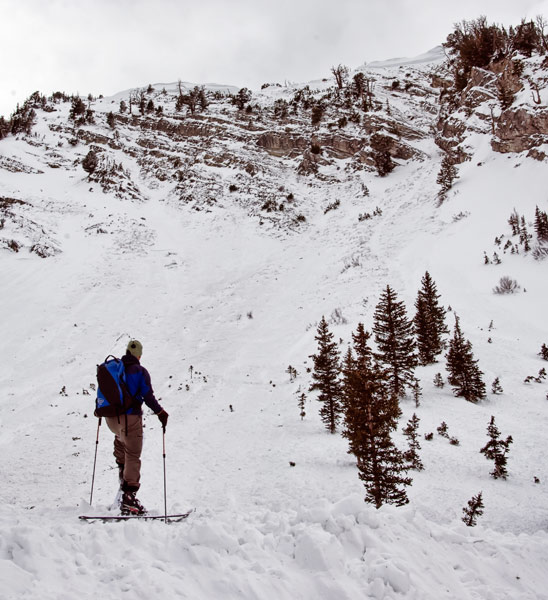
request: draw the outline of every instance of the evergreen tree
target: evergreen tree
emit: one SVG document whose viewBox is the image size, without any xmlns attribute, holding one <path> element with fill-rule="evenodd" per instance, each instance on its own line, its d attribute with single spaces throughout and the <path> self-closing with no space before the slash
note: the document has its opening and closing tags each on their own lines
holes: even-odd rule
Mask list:
<svg viewBox="0 0 548 600">
<path fill-rule="evenodd" d="M 18 104 L 15 112 L 12 115 L 9 122 L 10 131 L 13 136 L 20 133 L 30 134 L 36 118 L 36 114 L 31 102 L 27 99 L 21 108 Z"/>
<path fill-rule="evenodd" d="M 540 351 L 539 354 L 543 360 L 548 360 L 548 346 L 544 343 L 543 343 Z"/>
<path fill-rule="evenodd" d="M 416 378 L 415 378 L 414 382 L 412 386 L 413 397 L 415 402 L 415 406 L 417 409 L 420 405 L 420 400 L 422 396 L 422 389 L 420 386 L 420 380 Z"/>
<path fill-rule="evenodd" d="M 456 396 L 461 396 L 471 402 L 475 402 L 485 397 L 485 385 L 482 379 L 483 374 L 478 367 L 473 355 L 471 343 L 463 337 L 460 327 L 459 317 L 455 316 L 455 323 L 454 336 L 450 342 L 448 354 L 446 355 L 447 363 L 446 367 L 449 374 L 448 379 L 449 383 L 453 386 L 453 390 Z"/>
<path fill-rule="evenodd" d="M 405 386 L 413 386 L 414 376 L 414 369 L 417 363 L 417 358 L 415 352 L 415 344 L 412 334 L 412 323 L 408 319 L 404 302 L 399 302 L 395 293 L 388 285 L 378 302 L 374 315 L 374 323 L 373 330 L 378 351 L 374 357 L 387 367 L 390 391 L 397 399 L 405 394 Z"/>
<path fill-rule="evenodd" d="M 443 421 L 442 422 L 438 428 L 437 429 L 437 433 L 441 436 L 450 439 L 450 437 L 448 433 L 448 427 L 447 422 Z"/>
<path fill-rule="evenodd" d="M 321 121 L 324 115 L 326 108 L 324 103 L 320 102 L 315 102 L 312 107 L 311 116 L 311 125 L 318 125 Z"/>
<path fill-rule="evenodd" d="M 10 127 L 9 123 L 5 120 L 3 116 L 0 116 L 0 140 L 4 138 L 8 135 L 10 131 Z"/>
<path fill-rule="evenodd" d="M 535 220 L 534 225 L 537 238 L 539 242 L 548 241 L 548 216 L 546 212 L 540 210 L 537 205 L 535 212 Z"/>
<path fill-rule="evenodd" d="M 243 110 L 246 104 L 251 100 L 252 96 L 252 92 L 247 88 L 243 88 L 239 90 L 238 95 L 233 96 L 232 103 L 236 105 L 239 110 Z"/>
<path fill-rule="evenodd" d="M 372 150 L 372 157 L 379 176 L 384 177 L 394 170 L 396 163 L 392 160 L 392 156 L 390 150 L 392 139 L 388 136 L 376 133 L 371 136 L 370 143 Z"/>
<path fill-rule="evenodd" d="M 442 373 L 437 373 L 434 378 L 433 381 L 434 385 L 439 388 L 443 388 L 445 384 L 445 383 L 441 374 Z"/>
<path fill-rule="evenodd" d="M 352 333 L 353 347 L 356 354 L 356 359 L 358 366 L 362 372 L 366 372 L 371 369 L 373 358 L 373 352 L 369 346 L 368 342 L 371 337 L 371 332 L 366 331 L 363 324 L 359 322 L 356 332 Z"/>
<path fill-rule="evenodd" d="M 525 252 L 530 251 L 530 246 L 529 242 L 532 237 L 528 232 L 526 222 L 524 216 L 521 219 L 521 225 L 519 234 L 520 236 L 520 243 L 523 244 Z"/>
<path fill-rule="evenodd" d="M 383 370 L 374 359 L 373 353 L 368 344 L 371 334 L 365 330 L 363 324 L 359 322 L 356 332 L 352 334 L 353 342 L 353 348 L 349 348 L 343 363 L 343 393 L 342 397 L 345 425 L 346 429 L 353 429 L 352 421 L 354 414 L 354 400 L 360 397 L 363 389 L 375 373 L 375 377 L 386 383 L 387 371 Z M 385 410 L 392 415 L 392 428 L 396 427 L 397 421 L 401 414 L 397 398 L 391 397 L 387 400 L 392 405 Z"/>
<path fill-rule="evenodd" d="M 439 303 L 440 296 L 437 292 L 437 287 L 427 270 L 421 281 L 422 286 L 418 293 L 415 304 L 416 312 L 414 319 L 414 330 L 416 335 L 419 361 L 424 365 L 434 363 L 436 359 L 435 357 L 443 352 L 444 346 L 443 335 L 449 333 L 445 320 L 446 311 Z"/>
<path fill-rule="evenodd" d="M 512 230 L 512 235 L 519 235 L 520 231 L 520 219 L 519 215 L 516 210 L 515 208 L 508 219 L 508 222 Z"/>
<path fill-rule="evenodd" d="M 491 390 L 494 395 L 503 393 L 503 389 L 500 383 L 500 378 L 496 377 L 492 384 Z"/>
<path fill-rule="evenodd" d="M 198 103 L 199 101 L 201 111 L 205 111 L 207 108 L 209 104 L 205 90 L 205 86 L 202 86 L 198 88 Z"/>
<path fill-rule="evenodd" d="M 487 459 L 495 461 L 494 470 L 490 473 L 495 479 L 499 478 L 506 479 L 508 474 L 506 467 L 507 461 L 507 455 L 509 451 L 509 446 L 513 441 L 512 437 L 508 436 L 505 440 L 499 440 L 500 432 L 495 424 L 495 417 L 492 416 L 487 429 L 487 433 L 489 437 L 489 441 L 480 451 Z"/>
<path fill-rule="evenodd" d="M 404 453 L 404 457 L 408 462 L 411 468 L 419 471 L 424 469 L 424 466 L 419 456 L 418 452 L 421 448 L 418 438 L 418 428 L 420 420 L 414 412 L 412 417 L 408 422 L 406 427 L 402 431 L 407 438 L 409 443 L 409 449 Z"/>
<path fill-rule="evenodd" d="M 306 408 L 306 396 L 304 392 L 302 392 L 298 397 L 298 406 L 300 410 L 300 415 L 302 421 L 306 415 L 305 406 Z"/>
<path fill-rule="evenodd" d="M 96 169 L 98 165 L 98 158 L 96 153 L 92 150 L 90 150 L 82 162 L 82 166 L 85 171 L 91 175 Z"/>
<path fill-rule="evenodd" d="M 482 493 L 481 490 L 477 496 L 473 496 L 471 500 L 468 501 L 468 507 L 463 508 L 464 515 L 462 521 L 468 526 L 475 526 L 477 521 L 477 517 L 482 515 L 484 506 L 482 498 Z"/>
<path fill-rule="evenodd" d="M 320 411 L 321 418 L 327 429 L 332 433 L 336 432 L 342 409 L 341 402 L 342 391 L 340 379 L 340 358 L 337 345 L 333 340 L 333 335 L 329 330 L 325 317 L 322 316 L 315 338 L 318 342 L 318 352 L 311 357 L 314 363 L 314 369 L 312 375 L 313 382 L 310 387 L 310 391 L 319 391 L 318 399 L 323 405 Z"/>
<path fill-rule="evenodd" d="M 386 377 L 386 372 L 375 362 L 369 370 L 364 371 L 359 368 L 359 361 L 355 359 L 351 349 L 346 355 L 344 367 L 345 426 L 342 436 L 349 440 L 349 452 L 356 457 L 359 476 L 366 489 L 365 501 L 374 504 L 378 509 L 385 503 L 400 505 L 408 503 L 405 487 L 412 482 L 405 474 L 409 467 L 405 462 L 404 455 L 395 447 L 390 434 L 396 427 L 399 413 L 395 413 L 395 406 Z"/>
<path fill-rule="evenodd" d="M 439 197 L 444 198 L 449 190 L 452 188 L 454 180 L 458 177 L 458 172 L 454 163 L 454 159 L 449 154 L 445 154 L 442 160 L 440 170 L 437 176 L 436 182 L 440 187 Z"/>
<path fill-rule="evenodd" d="M 86 110 L 86 105 L 80 97 L 73 97 L 72 100 L 71 108 L 69 113 L 69 117 L 71 120 L 75 120 L 85 114 Z"/>
<path fill-rule="evenodd" d="M 112 112 L 108 112 L 107 115 L 107 125 L 108 123 L 109 127 L 114 128 L 115 126 L 115 118 L 113 113 Z"/>
<path fill-rule="evenodd" d="M 184 95 L 180 95 L 177 97 L 175 109 L 177 112 L 181 111 L 183 107 L 185 104 L 185 97 Z"/>
</svg>

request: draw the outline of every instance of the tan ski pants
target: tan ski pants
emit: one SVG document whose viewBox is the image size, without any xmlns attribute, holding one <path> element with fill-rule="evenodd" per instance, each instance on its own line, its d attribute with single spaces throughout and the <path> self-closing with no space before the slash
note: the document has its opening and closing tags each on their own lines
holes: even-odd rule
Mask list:
<svg viewBox="0 0 548 600">
<path fill-rule="evenodd" d="M 143 444 L 143 434 L 142 415 L 129 415 L 115 417 L 106 417 L 106 421 L 109 428 L 115 435 L 114 442 L 114 453 L 117 463 L 124 465 L 123 478 L 130 491 L 135 491 L 139 489 L 141 462 L 140 458 Z"/>
</svg>

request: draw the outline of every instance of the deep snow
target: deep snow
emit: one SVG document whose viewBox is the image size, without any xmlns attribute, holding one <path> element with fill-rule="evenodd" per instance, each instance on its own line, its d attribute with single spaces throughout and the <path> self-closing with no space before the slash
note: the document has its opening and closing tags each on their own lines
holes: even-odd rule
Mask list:
<svg viewBox="0 0 548 600">
<path fill-rule="evenodd" d="M 341 197 L 341 208 L 324 215 L 304 177 L 292 181 L 308 221 L 298 233 L 260 227 L 241 207 L 213 208 L 207 213 L 180 209 L 165 201 L 164 188 L 148 189 L 145 203 L 116 200 L 85 180 L 83 170 L 45 169 L 42 152 L 10 137 L 0 143 L 0 153 L 46 172 L 39 174 L 0 172 L 0 195 L 27 200 L 26 216 L 40 224 L 32 235 L 47 235 L 63 252 L 46 260 L 25 252 L 0 252 L 2 324 L 0 430 L 0 596 L 7 599 L 138 598 L 279 598 L 547 599 L 548 526 L 546 433 L 548 426 L 547 383 L 522 383 L 546 364 L 536 354 L 548 340 L 546 263 L 524 255 L 504 255 L 492 243 L 496 235 L 509 235 L 507 219 L 514 207 L 531 222 L 536 204 L 546 211 L 545 164 L 520 156 L 494 155 L 481 136 L 476 136 L 474 159 L 459 168 L 460 178 L 441 208 L 436 200 L 439 154 L 433 142 L 423 142 L 429 161 L 400 166 L 386 179 L 363 175 L 371 194 L 368 198 Z M 323 430 L 312 393 L 301 422 L 295 392 L 307 389 L 317 321 L 339 309 L 347 322 L 330 324 L 344 351 L 359 320 L 370 330 L 374 308 L 382 289 L 390 283 L 411 312 L 424 270 L 431 273 L 446 307 L 459 315 L 465 336 L 471 340 L 488 388 L 498 375 L 505 392 L 474 405 L 431 383 L 437 371 L 446 376 L 444 362 L 416 370 L 424 392 L 419 409 L 410 398 L 402 402 L 400 430 L 415 411 L 420 418 L 420 433 L 434 432 L 431 442 L 421 439 L 424 472 L 414 473 L 409 506 L 375 508 L 363 502 L 364 490 L 344 440 Z M 97 422 L 93 415 L 94 366 L 110 353 L 121 354 L 130 336 L 144 342 L 143 364 L 149 369 L 157 396 L 171 415 L 166 435 L 169 511 L 196 507 L 196 513 L 182 524 L 144 523 L 85 524 L 76 519 L 83 512 L 108 510 L 118 486 L 109 431 L 101 426 L 93 507 L 88 506 Z M 157 418 L 147 415 L 140 499 L 149 509 L 163 510 L 162 434 Z M 491 414 L 504 435 L 513 435 L 507 482 L 490 478 L 491 464 L 480 454 Z M 486 509 L 476 528 L 467 528 L 460 520 L 468 499 L 482 490 Z M 492 289 L 502 275 L 514 276 L 525 290 L 510 296 L 494 295 Z M 461 443 L 455 447 L 435 433 L 442 420 Z M 483 265 L 483 252 L 500 252 L 503 265 Z M 358 214 L 381 206 L 383 215 L 361 223 Z M 288 364 L 299 370 L 297 381 L 289 382 Z M 98 223 L 109 233 L 95 234 Z"/>
</svg>

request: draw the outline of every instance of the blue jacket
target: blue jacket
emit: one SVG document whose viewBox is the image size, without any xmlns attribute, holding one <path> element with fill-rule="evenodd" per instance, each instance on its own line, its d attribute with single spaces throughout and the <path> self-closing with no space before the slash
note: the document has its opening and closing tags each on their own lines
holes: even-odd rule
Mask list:
<svg viewBox="0 0 548 600">
<path fill-rule="evenodd" d="M 156 415 L 163 409 L 156 399 L 152 388 L 150 375 L 146 369 L 140 364 L 139 360 L 128 351 L 122 358 L 125 367 L 126 379 L 126 384 L 130 394 L 134 399 L 134 404 L 127 414 L 131 414 L 142 415 L 142 405 L 143 401 Z"/>
</svg>

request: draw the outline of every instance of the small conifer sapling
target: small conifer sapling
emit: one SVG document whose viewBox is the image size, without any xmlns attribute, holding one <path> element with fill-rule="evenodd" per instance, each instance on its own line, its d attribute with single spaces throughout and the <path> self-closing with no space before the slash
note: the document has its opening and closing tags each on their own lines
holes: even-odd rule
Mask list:
<svg viewBox="0 0 548 600">
<path fill-rule="evenodd" d="M 440 186 L 439 198 L 443 201 L 448 191 L 452 188 L 454 180 L 458 177 L 458 172 L 455 166 L 455 161 L 449 154 L 445 154 L 442 160 L 441 166 L 436 181 Z"/>
<path fill-rule="evenodd" d="M 433 381 L 434 385 L 437 387 L 442 389 L 444 387 L 445 383 L 441 374 L 442 373 L 437 373 L 434 378 Z"/>
<path fill-rule="evenodd" d="M 484 507 L 481 490 L 478 495 L 471 498 L 468 502 L 468 506 L 463 509 L 464 517 L 463 515 L 462 521 L 468 526 L 475 526 L 477 523 L 477 518 L 483 514 L 483 509 Z"/>
<path fill-rule="evenodd" d="M 501 394 L 503 393 L 503 389 L 500 383 L 500 381 L 499 377 L 496 377 L 492 384 L 491 388 L 492 394 L 496 395 L 497 394 Z"/>
<path fill-rule="evenodd" d="M 306 395 L 303 391 L 298 397 L 298 408 L 299 406 L 301 420 L 303 420 L 306 415 L 305 406 L 306 408 Z"/>
<path fill-rule="evenodd" d="M 415 406 L 417 409 L 420 405 L 420 401 L 422 396 L 422 389 L 420 386 L 420 381 L 419 379 L 415 379 L 415 381 L 412 387 L 413 397 L 415 402 Z"/>
<path fill-rule="evenodd" d="M 444 420 L 437 429 L 438 434 L 443 437 L 449 439 L 448 428 L 447 424 Z"/>
<path fill-rule="evenodd" d="M 494 461 L 494 470 L 490 473 L 494 479 L 502 478 L 506 480 L 508 473 L 506 468 L 507 462 L 507 455 L 509 451 L 509 446 L 513 441 L 512 436 L 508 436 L 505 441 L 500 439 L 500 432 L 495 424 L 495 417 L 492 416 L 489 424 L 487 430 L 489 441 L 480 451 L 487 459 Z"/>
<path fill-rule="evenodd" d="M 408 422 L 406 426 L 403 430 L 403 434 L 407 437 L 409 445 L 409 449 L 404 453 L 404 457 L 408 462 L 411 469 L 419 470 L 423 470 L 424 466 L 418 453 L 421 448 L 418 439 L 418 428 L 420 420 L 414 412 L 412 417 Z"/>
</svg>

